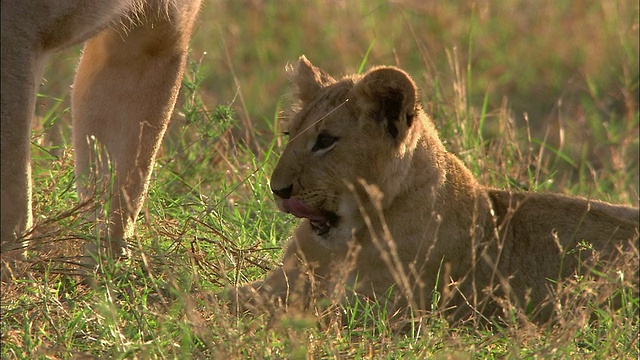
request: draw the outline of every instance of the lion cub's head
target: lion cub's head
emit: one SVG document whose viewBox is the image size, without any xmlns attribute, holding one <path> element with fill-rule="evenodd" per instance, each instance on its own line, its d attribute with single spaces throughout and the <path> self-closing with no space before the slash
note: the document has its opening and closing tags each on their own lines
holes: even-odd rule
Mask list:
<svg viewBox="0 0 640 360">
<path fill-rule="evenodd" d="M 413 80 L 402 70 L 392 67 L 376 67 L 364 74 L 349 76 L 336 80 L 311 64 L 303 55 L 290 72 L 297 87 L 300 107 L 291 120 L 288 127 L 289 140 L 272 176 L 271 187 L 278 205 L 282 210 L 301 218 L 306 218 L 319 241 L 331 247 L 346 243 L 354 232 L 363 227 L 363 221 L 355 198 L 359 190 L 357 184 L 366 183 L 378 189 L 384 206 L 391 204 L 396 195 L 410 186 L 406 178 L 409 171 L 414 150 L 424 127 L 424 115 L 417 100 L 417 91 Z"/>
</svg>

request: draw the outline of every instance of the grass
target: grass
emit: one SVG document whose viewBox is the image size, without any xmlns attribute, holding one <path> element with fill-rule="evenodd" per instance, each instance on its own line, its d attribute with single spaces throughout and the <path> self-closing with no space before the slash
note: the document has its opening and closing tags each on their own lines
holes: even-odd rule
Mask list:
<svg viewBox="0 0 640 360">
<path fill-rule="evenodd" d="M 269 178 L 284 144 L 280 111 L 288 107 L 288 85 L 282 68 L 302 54 L 334 75 L 360 71 L 362 63 L 400 65 L 417 80 L 424 105 L 433 117 L 449 150 L 455 152 L 484 184 L 538 191 L 552 191 L 638 206 L 638 3 L 630 1 L 608 1 L 580 4 L 571 1 L 505 2 L 370 2 L 312 1 L 304 6 L 274 2 L 226 2 L 214 0 L 205 3 L 200 17 L 177 110 L 156 165 L 152 187 L 140 217 L 130 260 L 108 265 L 98 287 L 89 288 L 72 274 L 82 240 L 90 237 L 92 224 L 81 219 L 75 191 L 67 88 L 72 78 L 75 56 L 73 50 L 55 56 L 48 66 L 36 113 L 39 120 L 32 137 L 35 232 L 27 277 L 2 288 L 2 358 L 454 358 L 638 358 L 638 290 L 628 277 L 637 277 L 637 252 L 594 279 L 577 277 L 557 285 L 566 302 L 554 327 L 511 321 L 493 324 L 491 328 L 469 325 L 452 327 L 436 315 L 415 319 L 410 328 L 380 315 L 373 304 L 353 303 L 323 315 L 307 314 L 237 318 L 212 296 L 226 287 L 261 278 L 278 263 L 283 246 L 298 221 L 278 211 L 270 195 Z M 619 310 L 605 304 L 617 295 L 625 305 Z"/>
</svg>

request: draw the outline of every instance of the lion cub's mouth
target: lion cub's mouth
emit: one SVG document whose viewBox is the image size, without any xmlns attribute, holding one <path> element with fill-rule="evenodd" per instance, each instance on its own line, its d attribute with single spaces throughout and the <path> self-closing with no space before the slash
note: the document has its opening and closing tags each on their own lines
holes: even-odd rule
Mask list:
<svg viewBox="0 0 640 360">
<path fill-rule="evenodd" d="M 313 209 L 304 204 L 300 199 L 282 199 L 282 207 L 284 211 L 300 218 L 306 218 L 310 220 L 310 224 L 317 235 L 322 236 L 326 235 L 332 227 L 336 227 L 339 222 L 339 217 L 335 212 L 329 211 L 321 211 Z"/>
</svg>

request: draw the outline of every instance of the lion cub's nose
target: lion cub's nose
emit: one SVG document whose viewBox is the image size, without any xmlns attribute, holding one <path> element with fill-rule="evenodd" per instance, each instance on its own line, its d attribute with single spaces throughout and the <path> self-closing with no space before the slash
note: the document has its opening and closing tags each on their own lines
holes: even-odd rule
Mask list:
<svg viewBox="0 0 640 360">
<path fill-rule="evenodd" d="M 287 199 L 290 198 L 292 192 L 293 186 L 294 185 L 289 185 L 288 187 L 281 189 L 274 189 L 272 186 L 272 192 L 279 197 L 283 199 Z"/>
</svg>

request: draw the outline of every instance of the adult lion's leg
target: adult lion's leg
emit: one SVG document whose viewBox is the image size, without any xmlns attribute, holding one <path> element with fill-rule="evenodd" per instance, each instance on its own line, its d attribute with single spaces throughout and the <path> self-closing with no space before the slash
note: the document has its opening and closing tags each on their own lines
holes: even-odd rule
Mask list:
<svg viewBox="0 0 640 360">
<path fill-rule="evenodd" d="M 108 204 L 109 216 L 109 233 L 100 243 L 107 251 L 106 255 L 116 257 L 122 255 L 125 248 L 124 239 L 133 232 L 134 221 L 140 210 L 146 194 L 153 164 L 174 107 L 184 68 L 189 39 L 199 6 L 200 0 L 181 0 L 161 8 L 145 8 L 143 14 L 136 14 L 121 27 L 106 30 L 86 43 L 73 87 L 72 102 L 76 174 L 78 178 L 79 195 L 84 199 L 95 197 L 107 185 L 112 189 L 112 196 L 101 194 L 100 204 Z M 101 149 L 97 155 L 93 150 L 95 143 Z M 96 255 L 95 249 L 89 249 L 90 255 Z M 111 183 L 111 170 L 114 176 Z"/>
<path fill-rule="evenodd" d="M 3 263 L 11 265 L 18 258 L 24 256 L 23 245 L 17 241 L 31 224 L 30 141 L 30 132 L 35 104 L 37 86 L 42 76 L 45 56 L 32 40 L 27 31 L 22 33 L 23 37 L 10 34 L 9 27 L 17 26 L 14 19 L 10 19 L 3 6 L 2 13 L 1 62 L 0 66 L 2 83 L 1 90 L 1 131 L 1 162 L 0 166 L 1 172 L 1 241 L 2 245 L 3 281 L 9 278 Z"/>
</svg>

